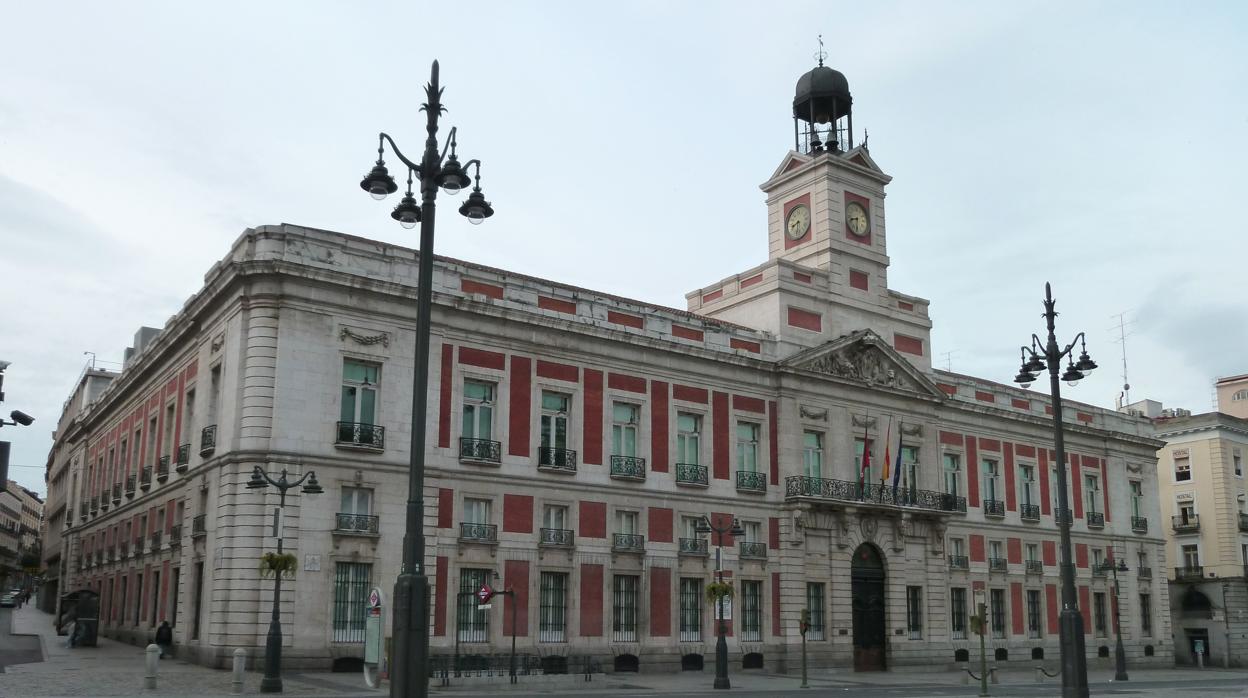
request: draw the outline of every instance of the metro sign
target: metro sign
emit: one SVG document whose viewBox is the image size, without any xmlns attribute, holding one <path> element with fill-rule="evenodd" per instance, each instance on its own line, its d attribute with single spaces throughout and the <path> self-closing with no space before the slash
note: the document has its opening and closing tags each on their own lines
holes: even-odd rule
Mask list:
<svg viewBox="0 0 1248 698">
<path fill-rule="evenodd" d="M 488 603 L 495 593 L 495 592 L 487 583 L 483 583 L 480 589 L 475 593 L 479 604 L 484 604 Z"/>
</svg>

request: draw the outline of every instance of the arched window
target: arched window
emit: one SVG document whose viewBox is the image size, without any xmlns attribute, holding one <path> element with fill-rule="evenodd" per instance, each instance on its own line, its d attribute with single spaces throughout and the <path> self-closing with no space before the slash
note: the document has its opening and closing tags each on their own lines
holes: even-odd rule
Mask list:
<svg viewBox="0 0 1248 698">
<path fill-rule="evenodd" d="M 1242 389 L 1235 392 L 1232 396 L 1232 401 L 1248 400 L 1248 389 Z"/>
</svg>

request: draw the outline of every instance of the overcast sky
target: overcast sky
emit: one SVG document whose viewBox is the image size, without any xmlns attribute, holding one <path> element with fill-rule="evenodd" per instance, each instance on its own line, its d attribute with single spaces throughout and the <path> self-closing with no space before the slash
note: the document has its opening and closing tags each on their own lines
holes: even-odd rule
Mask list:
<svg viewBox="0 0 1248 698">
<path fill-rule="evenodd" d="M 453 215 L 439 216 L 438 253 L 674 307 L 684 307 L 684 294 L 766 259 L 765 205 L 759 187 L 792 146 L 793 85 L 814 63 L 818 34 L 825 35 L 829 64 L 849 77 L 857 129 L 869 131 L 871 155 L 894 179 L 887 200 L 891 288 L 931 300 L 935 365 L 1007 383 L 1018 369 L 1018 345 L 1041 330 L 1043 283 L 1053 282 L 1064 339 L 1083 329 L 1102 370 L 1066 396 L 1112 408 L 1123 383 L 1117 315 L 1125 312 L 1131 396 L 1207 412 L 1215 376 L 1248 372 L 1248 318 L 1242 272 L 1248 244 L 1242 210 L 1248 145 L 1248 9 L 1245 3 L 1045 2 L 477 2 L 469 3 L 221 2 L 4 2 L 0 46 L 0 357 L 8 362 L 3 413 L 21 408 L 39 421 L 0 431 L 13 445 L 11 478 L 40 492 L 52 430 L 89 350 L 117 363 L 139 325 L 163 326 L 246 227 L 290 221 L 416 247 L 417 237 L 387 217 L 393 202 L 375 203 L 357 187 L 374 156 L 376 132 L 386 129 L 410 152 L 421 148 L 421 87 L 435 58 L 441 61 L 448 125 L 460 126 L 460 154 L 483 159 L 483 186 L 498 214 L 478 228 Z"/>
</svg>

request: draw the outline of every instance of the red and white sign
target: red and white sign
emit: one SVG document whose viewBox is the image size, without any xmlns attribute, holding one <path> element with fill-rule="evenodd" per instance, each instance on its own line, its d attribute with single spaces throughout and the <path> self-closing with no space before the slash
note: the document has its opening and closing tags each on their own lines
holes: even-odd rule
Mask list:
<svg viewBox="0 0 1248 698">
<path fill-rule="evenodd" d="M 487 604 L 496 592 L 486 583 L 483 583 L 482 587 L 478 591 L 476 595 L 480 604 Z"/>
</svg>

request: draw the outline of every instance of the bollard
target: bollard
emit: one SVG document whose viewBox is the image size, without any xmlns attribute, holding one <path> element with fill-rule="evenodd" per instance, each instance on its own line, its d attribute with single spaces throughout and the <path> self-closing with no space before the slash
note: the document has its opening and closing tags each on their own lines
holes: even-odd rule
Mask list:
<svg viewBox="0 0 1248 698">
<path fill-rule="evenodd" d="M 1037 666 L 1035 669 L 1035 681 L 1038 683 L 1044 683 L 1044 674 L 1043 670 L 1041 666 Z"/>
<path fill-rule="evenodd" d="M 157 685 L 157 669 L 160 653 L 160 647 L 153 643 L 146 647 L 144 689 L 156 689 Z"/>
<path fill-rule="evenodd" d="M 990 683 L 995 685 L 999 684 L 998 676 L 996 667 L 992 667 L 990 670 Z"/>
<path fill-rule="evenodd" d="M 232 665 L 233 676 L 231 686 L 231 692 L 234 696 L 243 694 L 244 675 L 246 659 L 246 651 L 242 648 L 237 648 L 233 654 L 233 667 Z"/>
<path fill-rule="evenodd" d="M 1198 669 L 1203 669 L 1204 667 L 1203 656 L 1202 652 L 1195 653 L 1196 663 Z"/>
</svg>

